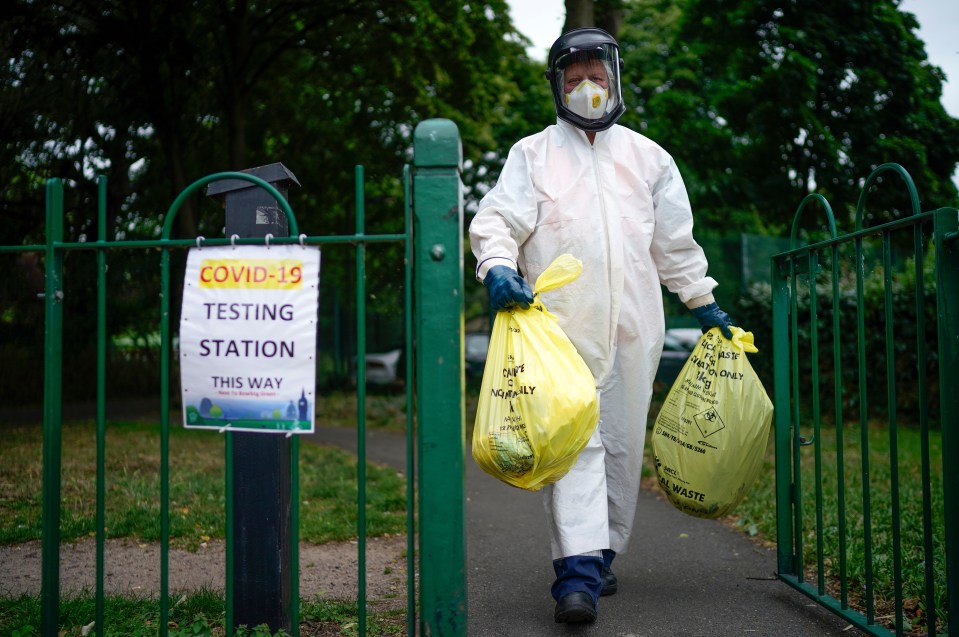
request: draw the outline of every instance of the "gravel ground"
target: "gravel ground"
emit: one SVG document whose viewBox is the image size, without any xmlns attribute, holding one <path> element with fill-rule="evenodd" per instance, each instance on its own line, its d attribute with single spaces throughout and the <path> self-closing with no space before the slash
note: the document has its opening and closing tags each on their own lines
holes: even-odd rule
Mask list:
<svg viewBox="0 0 959 637">
<path fill-rule="evenodd" d="M 321 545 L 300 544 L 300 596 L 311 598 L 316 595 L 332 599 L 357 599 L 358 546 L 356 542 L 333 542 Z M 140 596 L 156 596 L 159 592 L 160 570 L 160 544 L 139 544 L 129 540 L 107 540 L 104 549 L 104 588 L 107 593 Z M 406 536 L 367 539 L 366 547 L 367 600 L 381 602 L 387 606 L 406 607 Z M 172 594 L 204 589 L 223 590 L 225 578 L 224 545 L 223 541 L 210 541 L 195 552 L 178 549 L 169 549 L 169 589 Z M 0 548 L 0 595 L 17 596 L 24 594 L 39 595 L 41 583 L 41 549 L 39 540 Z M 61 547 L 61 595 L 95 590 L 96 544 L 92 539 L 74 543 L 64 543 Z"/>
</svg>

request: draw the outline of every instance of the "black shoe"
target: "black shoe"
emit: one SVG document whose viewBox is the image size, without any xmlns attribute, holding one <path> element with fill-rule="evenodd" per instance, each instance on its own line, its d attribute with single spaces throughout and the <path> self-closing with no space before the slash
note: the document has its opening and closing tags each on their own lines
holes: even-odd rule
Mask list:
<svg viewBox="0 0 959 637">
<path fill-rule="evenodd" d="M 602 587 L 600 595 L 603 596 L 607 596 L 615 594 L 618 590 L 618 582 L 617 578 L 610 568 L 604 566 L 601 573 Z"/>
<path fill-rule="evenodd" d="M 557 603 L 554 612 L 554 618 L 556 623 L 588 623 L 594 621 L 598 615 L 591 596 L 587 592 L 576 591 L 568 594 L 562 597 Z"/>
</svg>

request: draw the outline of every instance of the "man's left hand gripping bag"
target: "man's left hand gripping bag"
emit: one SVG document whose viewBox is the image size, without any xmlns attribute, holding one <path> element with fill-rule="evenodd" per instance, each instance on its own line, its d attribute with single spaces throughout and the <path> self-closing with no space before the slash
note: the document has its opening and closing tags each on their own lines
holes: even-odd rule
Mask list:
<svg viewBox="0 0 959 637">
<path fill-rule="evenodd" d="M 559 325 L 555 316 L 548 312 L 540 300 L 540 293 L 558 288 L 575 280 L 582 271 L 582 262 L 567 253 L 558 257 L 538 278 L 534 290 L 534 301 L 529 309 L 512 308 L 496 314 L 482 381 L 472 441 L 472 453 L 477 464 L 489 474 L 513 486 L 534 491 L 561 478 L 570 470 L 595 429 L 599 416 L 596 387 L 591 371 Z"/>
</svg>

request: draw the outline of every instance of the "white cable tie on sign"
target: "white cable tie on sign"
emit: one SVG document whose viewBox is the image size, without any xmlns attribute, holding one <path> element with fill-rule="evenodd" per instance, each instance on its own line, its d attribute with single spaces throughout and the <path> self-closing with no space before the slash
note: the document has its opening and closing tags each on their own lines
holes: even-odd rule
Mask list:
<svg viewBox="0 0 959 637">
<path fill-rule="evenodd" d="M 196 245 L 198 250 L 202 249 L 202 243 L 205 239 L 206 238 L 201 235 L 196 237 Z"/>
<path fill-rule="evenodd" d="M 300 246 L 304 248 L 306 247 L 304 242 L 307 236 L 306 234 L 300 234 L 298 238 L 299 238 L 299 242 Z"/>
<path fill-rule="evenodd" d="M 231 245 L 235 250 L 236 244 L 236 240 L 239 239 L 239 235 L 235 234 L 232 234 L 230 240 Z"/>
<path fill-rule="evenodd" d="M 270 241 L 273 237 L 274 236 L 270 233 L 269 233 L 265 235 L 265 244 L 267 248 L 268 250 L 270 246 Z"/>
</svg>

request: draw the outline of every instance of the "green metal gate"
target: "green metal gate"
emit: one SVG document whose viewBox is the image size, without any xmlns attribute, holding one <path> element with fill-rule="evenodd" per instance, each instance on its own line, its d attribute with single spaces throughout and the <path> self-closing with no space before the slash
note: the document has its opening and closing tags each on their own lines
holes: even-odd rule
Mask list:
<svg viewBox="0 0 959 637">
<path fill-rule="evenodd" d="M 63 255 L 76 251 L 95 251 L 97 260 L 97 405 L 96 602 L 95 635 L 104 634 L 105 453 L 106 267 L 111 249 L 158 249 L 162 251 L 160 402 L 160 546 L 161 560 L 159 634 L 167 635 L 168 611 L 170 352 L 170 265 L 173 252 L 196 245 L 263 244 L 263 239 L 171 239 L 173 220 L 184 200 L 204 185 L 223 179 L 242 179 L 266 190 L 277 202 L 287 219 L 290 235 L 271 239 L 273 244 L 298 243 L 306 245 L 353 244 L 356 252 L 357 379 L 365 379 L 365 250 L 369 242 L 401 242 L 405 247 L 405 309 L 406 351 L 416 353 L 407 369 L 407 436 L 408 634 L 465 636 L 467 623 L 465 554 L 463 348 L 463 207 L 460 175 L 462 156 L 458 129 L 450 120 L 429 120 L 417 125 L 414 134 L 414 166 L 405 171 L 404 233 L 374 236 L 365 232 L 362 166 L 356 169 L 356 232 L 348 236 L 311 236 L 300 233 L 291 206 L 270 183 L 247 173 L 217 173 L 194 182 L 177 197 L 166 214 L 160 240 L 64 242 L 63 185 L 58 178 L 46 182 L 46 245 L 0 246 L 1 252 L 40 252 L 46 255 L 43 441 L 42 604 L 41 632 L 54 637 L 59 631 L 62 341 Z M 366 635 L 365 514 L 365 384 L 357 382 L 359 634 Z M 292 599 L 298 600 L 297 563 L 298 529 L 297 436 L 292 437 Z M 230 601 L 232 479 L 231 446 L 226 443 L 227 582 L 227 627 L 234 626 Z M 99 178 L 98 236 L 106 236 L 106 181 Z M 296 602 L 292 606 L 292 634 L 299 634 Z"/>
<path fill-rule="evenodd" d="M 779 578 L 872 635 L 950 635 L 949 611 L 959 599 L 959 238 L 956 208 L 921 211 L 914 181 L 900 165 L 884 163 L 865 182 L 857 207 L 855 231 L 838 237 L 832 209 L 825 199 L 815 193 L 804 198 L 793 219 L 791 249 L 772 258 L 772 282 L 776 418 L 775 427 L 778 564 Z M 904 182 L 912 215 L 872 228 L 862 227 L 867 193 L 883 173 L 892 173 Z M 800 220 L 810 207 L 821 208 L 828 238 L 804 247 L 799 243 Z"/>
</svg>

